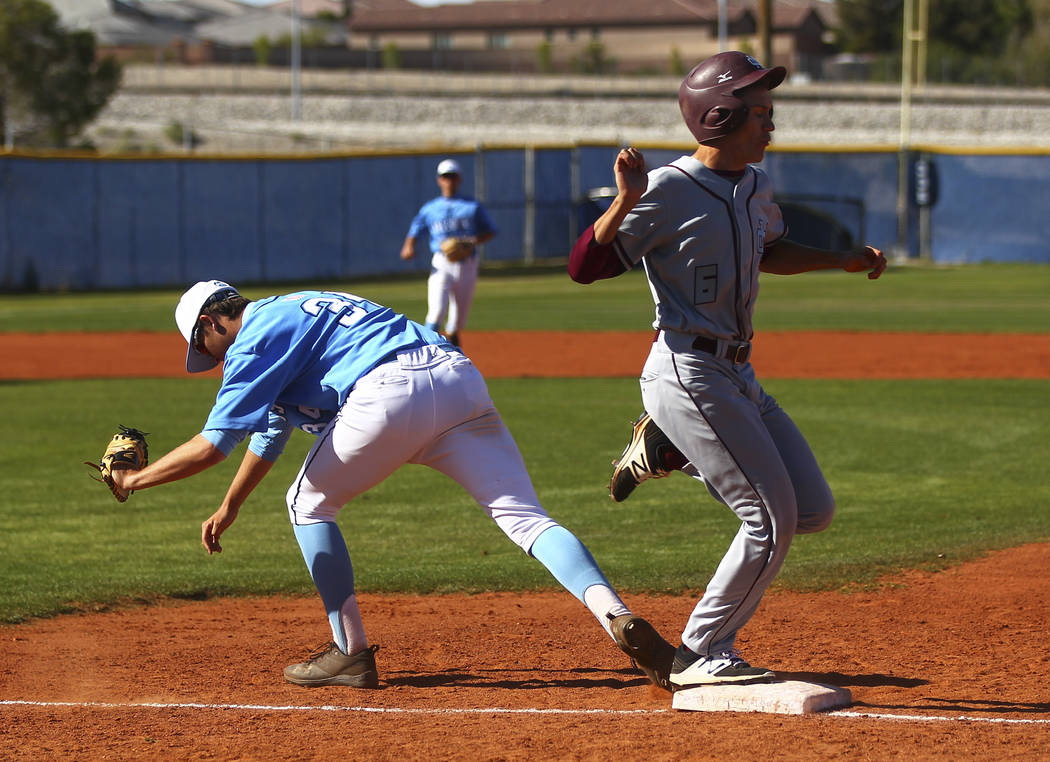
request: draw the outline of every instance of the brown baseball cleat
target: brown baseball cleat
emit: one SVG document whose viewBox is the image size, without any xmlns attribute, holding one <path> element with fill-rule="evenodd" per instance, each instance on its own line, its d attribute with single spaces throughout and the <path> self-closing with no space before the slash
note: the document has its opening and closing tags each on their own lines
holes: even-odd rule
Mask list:
<svg viewBox="0 0 1050 762">
<path fill-rule="evenodd" d="M 650 623 L 641 617 L 629 614 L 614 617 L 610 616 L 610 629 L 617 646 L 632 659 L 632 663 L 644 673 L 654 685 L 669 691 L 674 690 L 670 680 L 670 673 L 676 650 L 655 629 Z"/>
<path fill-rule="evenodd" d="M 333 641 L 316 649 L 304 663 L 290 665 L 284 669 L 284 677 L 288 682 L 307 687 L 338 686 L 365 688 L 377 688 L 379 683 L 374 654 L 380 647 L 373 645 L 349 655 L 343 653 Z"/>
<path fill-rule="evenodd" d="M 623 502 L 639 484 L 649 479 L 662 478 L 686 465 L 688 461 L 653 421 L 647 412 L 643 412 L 633 424 L 632 439 L 619 458 L 613 462 L 614 469 L 609 487 L 611 499 L 616 502 Z"/>
</svg>

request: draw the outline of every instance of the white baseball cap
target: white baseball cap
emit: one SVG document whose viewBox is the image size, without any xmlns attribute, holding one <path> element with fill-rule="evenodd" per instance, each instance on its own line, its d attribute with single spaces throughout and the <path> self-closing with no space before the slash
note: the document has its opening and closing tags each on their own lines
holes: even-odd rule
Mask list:
<svg viewBox="0 0 1050 762">
<path fill-rule="evenodd" d="M 217 366 L 218 362 L 209 355 L 199 353 L 193 346 L 193 337 L 198 324 L 198 319 L 208 301 L 217 296 L 223 298 L 238 294 L 237 290 L 225 282 L 217 280 L 209 280 L 196 283 L 183 294 L 175 310 L 175 318 L 177 326 L 188 344 L 186 360 L 186 370 L 191 373 L 207 371 Z"/>
<path fill-rule="evenodd" d="M 459 175 L 461 172 L 459 164 L 454 159 L 445 159 L 438 164 L 437 171 L 437 175 L 455 174 Z"/>
</svg>

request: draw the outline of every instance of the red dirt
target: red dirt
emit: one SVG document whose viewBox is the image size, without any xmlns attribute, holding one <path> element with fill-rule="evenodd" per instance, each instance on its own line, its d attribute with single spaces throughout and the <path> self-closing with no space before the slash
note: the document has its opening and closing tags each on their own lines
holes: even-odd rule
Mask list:
<svg viewBox="0 0 1050 762">
<path fill-rule="evenodd" d="M 360 596 L 371 641 L 380 644 L 381 690 L 302 689 L 283 682 L 279 671 L 329 635 L 317 598 L 228 599 L 137 607 L 62 617 L 0 628 L 0 758 L 7 759 L 527 759 L 820 759 L 1033 759 L 1050 757 L 1050 655 L 1045 646 L 1050 579 L 1045 570 L 1046 544 L 1000 551 L 939 573 L 903 572 L 874 592 L 801 594 L 773 590 L 742 634 L 740 643 L 750 660 L 794 678 L 848 687 L 858 716 L 838 714 L 797 716 L 672 711 L 669 695 L 649 686 L 574 598 L 563 592 L 461 596 Z M 766 334 L 756 345 L 755 368 L 764 377 L 1050 377 L 1050 336 Z M 143 341 L 88 334 L 0 336 L 3 378 L 72 378 L 130 376 L 181 375 L 181 339 L 152 333 Z M 635 376 L 648 347 L 645 334 L 471 334 L 465 336 L 468 349 L 487 376 Z M 627 596 L 627 602 L 674 641 L 695 601 L 695 595 L 669 597 Z M 140 348 L 141 355 L 112 364 L 113 346 Z M 555 370 L 539 364 L 558 347 Z"/>
<path fill-rule="evenodd" d="M 768 332 L 755 339 L 753 363 L 760 378 L 1050 378 L 1050 334 L 957 334 L 834 332 Z M 0 356 L 4 357 L 0 379 L 39 379 L 109 377 L 176 377 L 184 375 L 185 342 L 176 332 L 109 334 L 91 333 L 0 334 Z M 577 377 L 582 376 L 637 377 L 649 349 L 652 333 L 616 332 L 589 333 L 536 331 L 532 332 L 469 332 L 464 335 L 464 348 L 487 377 Z M 120 362 L 113 360 L 119 350 Z"/>
</svg>

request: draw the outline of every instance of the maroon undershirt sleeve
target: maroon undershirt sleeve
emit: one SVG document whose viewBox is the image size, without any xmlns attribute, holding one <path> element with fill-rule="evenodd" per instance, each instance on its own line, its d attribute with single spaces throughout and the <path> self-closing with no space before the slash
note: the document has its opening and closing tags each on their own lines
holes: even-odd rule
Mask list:
<svg viewBox="0 0 1050 762">
<path fill-rule="evenodd" d="M 588 284 L 597 280 L 611 278 L 628 271 L 617 255 L 615 249 L 615 240 L 607 244 L 595 243 L 593 225 L 590 225 L 578 238 L 570 254 L 568 266 L 568 273 L 573 280 L 582 284 Z"/>
</svg>

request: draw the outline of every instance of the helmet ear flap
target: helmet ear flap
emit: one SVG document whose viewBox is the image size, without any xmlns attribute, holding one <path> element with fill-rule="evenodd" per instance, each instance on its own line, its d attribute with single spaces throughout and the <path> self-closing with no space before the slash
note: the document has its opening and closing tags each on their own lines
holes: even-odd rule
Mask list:
<svg viewBox="0 0 1050 762">
<path fill-rule="evenodd" d="M 733 118 L 734 114 L 734 110 L 723 106 L 716 106 L 709 109 L 704 115 L 701 121 L 705 127 L 715 129 L 726 126 Z"/>
<path fill-rule="evenodd" d="M 733 131 L 742 124 L 747 114 L 747 107 L 742 104 L 732 107 L 724 105 L 716 105 L 707 110 L 701 119 L 701 123 L 704 129 L 711 131 L 707 136 L 708 140 L 726 135 Z"/>
</svg>

